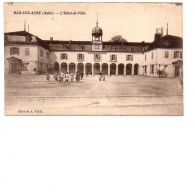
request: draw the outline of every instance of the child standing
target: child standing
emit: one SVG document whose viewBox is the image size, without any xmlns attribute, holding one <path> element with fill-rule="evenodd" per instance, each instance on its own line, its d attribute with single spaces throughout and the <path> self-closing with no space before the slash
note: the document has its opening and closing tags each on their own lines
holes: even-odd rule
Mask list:
<svg viewBox="0 0 195 195">
<path fill-rule="evenodd" d="M 51 80 L 50 79 L 50 76 L 47 72 L 46 75 L 47 81 Z"/>
</svg>

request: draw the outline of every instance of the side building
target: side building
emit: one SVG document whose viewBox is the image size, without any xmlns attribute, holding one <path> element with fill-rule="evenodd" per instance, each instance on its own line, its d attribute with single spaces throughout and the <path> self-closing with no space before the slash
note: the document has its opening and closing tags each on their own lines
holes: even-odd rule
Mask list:
<svg viewBox="0 0 195 195">
<path fill-rule="evenodd" d="M 4 36 L 4 55 L 5 73 L 33 74 L 41 74 L 47 72 L 49 65 L 49 49 L 47 44 L 39 38 L 25 31 L 18 31 L 16 32 L 5 33 Z"/>
<path fill-rule="evenodd" d="M 155 34 L 155 38 L 153 43 L 151 43 L 147 50 L 144 53 L 144 60 L 142 66 L 140 66 L 140 74 L 143 75 L 158 77 L 158 76 L 167 77 L 182 77 L 183 75 L 183 39 L 179 37 L 175 36 L 169 35 L 162 36 L 160 32 Z"/>
<path fill-rule="evenodd" d="M 40 74 L 48 72 L 55 72 L 61 71 L 70 73 L 79 71 L 84 73 L 84 75 L 89 74 L 96 75 L 101 71 L 107 75 L 137 75 L 152 76 L 156 77 L 160 76 L 165 77 L 169 77 L 182 76 L 183 72 L 183 57 L 182 53 L 183 49 L 183 40 L 179 37 L 168 35 L 163 36 L 162 31 L 156 30 L 154 41 L 149 43 L 143 42 L 125 42 L 121 43 L 113 42 L 102 42 L 103 30 L 99 27 L 97 22 L 95 27 L 92 30 L 91 41 L 67 41 L 53 40 L 52 36 L 49 40 L 43 40 L 25 31 L 5 33 L 5 73 L 27 73 Z"/>
</svg>

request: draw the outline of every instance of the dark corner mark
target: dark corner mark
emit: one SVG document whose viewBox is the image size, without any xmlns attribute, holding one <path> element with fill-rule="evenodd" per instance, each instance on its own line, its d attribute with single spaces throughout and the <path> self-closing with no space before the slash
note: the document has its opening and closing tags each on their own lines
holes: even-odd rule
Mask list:
<svg viewBox="0 0 195 195">
<path fill-rule="evenodd" d="M 15 3 L 13 2 L 7 2 L 8 5 L 13 5 Z"/>
<path fill-rule="evenodd" d="M 171 3 L 174 4 L 177 6 L 182 6 L 184 4 L 182 3 Z"/>
</svg>

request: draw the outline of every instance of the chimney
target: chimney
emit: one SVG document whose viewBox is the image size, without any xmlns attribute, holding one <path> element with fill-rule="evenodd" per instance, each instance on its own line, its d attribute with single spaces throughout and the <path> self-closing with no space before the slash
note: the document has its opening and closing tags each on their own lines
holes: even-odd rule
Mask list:
<svg viewBox="0 0 195 195">
<path fill-rule="evenodd" d="M 50 42 L 53 42 L 53 37 L 50 37 Z"/>
<path fill-rule="evenodd" d="M 156 32 L 154 36 L 154 42 L 159 41 L 161 37 L 161 34 L 157 28 L 156 27 Z"/>
<path fill-rule="evenodd" d="M 163 37 L 163 31 L 164 31 L 163 27 L 161 27 L 161 37 Z"/>
</svg>

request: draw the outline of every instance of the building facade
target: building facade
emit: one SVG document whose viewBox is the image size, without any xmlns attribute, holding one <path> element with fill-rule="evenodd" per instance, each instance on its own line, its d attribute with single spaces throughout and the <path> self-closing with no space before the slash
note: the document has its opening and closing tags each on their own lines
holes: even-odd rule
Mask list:
<svg viewBox="0 0 195 195">
<path fill-rule="evenodd" d="M 4 43 L 5 51 L 5 73 L 38 74 L 42 74 L 48 72 L 52 72 L 61 71 L 70 73 L 79 71 L 84 73 L 84 75 L 89 74 L 94 75 L 99 74 L 100 71 L 107 75 L 135 75 L 152 76 L 156 77 L 160 76 L 165 77 L 175 77 L 183 75 L 183 40 L 179 37 L 168 35 L 163 36 L 162 32 L 156 31 L 153 42 L 103 42 L 103 30 L 99 27 L 97 22 L 95 27 L 92 30 L 91 41 L 65 41 L 53 40 L 52 36 L 49 40 L 42 40 L 36 36 L 28 32 L 24 31 L 5 33 Z"/>
</svg>

